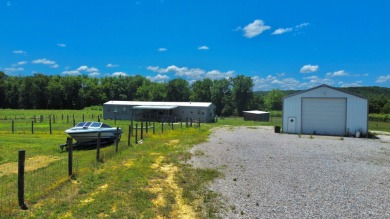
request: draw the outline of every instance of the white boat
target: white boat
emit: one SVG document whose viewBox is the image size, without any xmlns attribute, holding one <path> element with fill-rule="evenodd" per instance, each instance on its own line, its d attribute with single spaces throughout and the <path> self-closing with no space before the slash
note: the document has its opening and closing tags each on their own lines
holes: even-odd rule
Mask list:
<svg viewBox="0 0 390 219">
<path fill-rule="evenodd" d="M 120 138 L 122 133 L 121 129 L 116 127 L 112 127 L 106 124 L 99 122 L 80 122 L 75 126 L 64 131 L 70 136 L 70 137 L 74 139 L 79 143 L 90 143 L 97 142 L 98 137 L 98 133 L 100 133 L 100 141 L 103 142 L 107 142 L 107 143 L 115 141 L 115 140 L 118 134 L 118 141 Z"/>
</svg>

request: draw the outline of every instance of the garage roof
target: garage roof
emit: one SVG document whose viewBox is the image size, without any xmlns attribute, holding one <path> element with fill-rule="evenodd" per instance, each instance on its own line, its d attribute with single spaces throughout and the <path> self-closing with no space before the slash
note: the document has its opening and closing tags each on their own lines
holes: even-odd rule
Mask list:
<svg viewBox="0 0 390 219">
<path fill-rule="evenodd" d="M 160 105 L 150 106 L 144 105 L 142 106 L 134 106 L 133 109 L 151 109 L 158 110 L 156 109 L 165 110 L 169 110 L 177 108 L 179 106 L 160 106 L 162 105 L 158 106 Z"/>
<path fill-rule="evenodd" d="M 314 87 L 310 89 L 297 92 L 283 97 L 283 99 L 289 98 L 293 96 L 295 96 L 299 94 L 305 93 L 310 91 L 313 90 L 317 89 L 321 87 L 325 87 L 331 89 L 344 93 L 354 96 L 359 97 L 357 98 L 367 99 L 366 97 L 359 95 L 355 93 L 350 92 L 346 90 L 343 90 L 333 87 L 330 86 L 325 84 L 321 84 L 323 85 L 320 85 L 316 87 Z"/>
</svg>

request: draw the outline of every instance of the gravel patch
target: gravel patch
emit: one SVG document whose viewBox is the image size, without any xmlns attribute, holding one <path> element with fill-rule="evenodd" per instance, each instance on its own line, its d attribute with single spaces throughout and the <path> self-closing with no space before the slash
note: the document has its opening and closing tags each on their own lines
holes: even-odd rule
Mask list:
<svg viewBox="0 0 390 219">
<path fill-rule="evenodd" d="M 390 144 L 387 138 L 383 141 L 378 134 L 379 139 L 350 138 L 317 136 L 304 136 L 274 133 L 273 127 L 226 127 L 213 130 L 208 142 L 196 146 L 191 149 L 192 159 L 188 162 L 197 168 L 211 168 L 220 170 L 224 175 L 210 184 L 210 189 L 219 194 L 224 206 L 220 211 L 218 216 L 225 218 L 390 218 Z"/>
</svg>

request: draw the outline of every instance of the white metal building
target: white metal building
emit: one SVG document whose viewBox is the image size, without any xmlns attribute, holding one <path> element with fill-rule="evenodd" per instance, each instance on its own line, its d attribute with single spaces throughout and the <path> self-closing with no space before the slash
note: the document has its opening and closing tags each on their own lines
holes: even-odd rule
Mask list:
<svg viewBox="0 0 390 219">
<path fill-rule="evenodd" d="M 283 99 L 283 132 L 287 133 L 332 135 L 347 136 L 354 135 L 358 132 L 363 135 L 368 134 L 368 101 L 366 98 L 325 85 L 321 85 L 305 91 L 303 91 L 287 96 Z"/>
<path fill-rule="evenodd" d="M 205 102 L 158 102 L 136 101 L 109 101 L 103 104 L 103 119 L 130 120 L 157 121 L 184 121 L 188 119 L 196 120 L 200 119 L 201 122 L 214 122 L 215 116 L 215 106 L 213 103 Z"/>
</svg>

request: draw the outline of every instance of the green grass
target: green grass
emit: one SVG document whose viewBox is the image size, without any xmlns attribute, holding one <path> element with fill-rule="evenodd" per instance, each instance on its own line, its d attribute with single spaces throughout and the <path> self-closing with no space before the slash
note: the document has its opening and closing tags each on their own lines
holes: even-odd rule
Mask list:
<svg viewBox="0 0 390 219">
<path fill-rule="evenodd" d="M 12 163 L 16 165 L 18 150 L 25 149 L 27 158 L 35 158 L 41 156 L 57 158 L 45 167 L 37 167 L 34 171 L 26 172 L 26 203 L 30 210 L 26 211 L 19 210 L 17 206 L 16 174 L 8 174 L 0 177 L 0 218 L 89 218 L 93 217 L 130 218 L 179 217 L 184 208 L 178 206 L 190 206 L 197 217 L 208 218 L 213 217 L 222 205 L 217 200 L 217 195 L 207 189 L 206 184 L 220 175 L 217 170 L 207 169 L 195 169 L 184 162 L 194 156 L 201 156 L 202 152 L 198 151 L 193 155 L 187 151 L 194 145 L 206 141 L 212 128 L 223 126 L 244 126 L 281 125 L 281 117 L 272 117 L 272 121 L 268 122 L 245 121 L 241 118 L 231 118 L 219 119 L 218 123 L 203 124 L 199 127 L 185 128 L 185 124 L 174 124 L 174 131 L 166 123 L 162 134 L 161 124 L 156 124 L 155 135 L 150 128 L 148 135 L 144 133 L 145 138 L 143 144 L 134 144 L 134 136 L 131 136 L 131 146 L 127 145 L 129 121 L 119 121 L 107 120 L 103 122 L 123 128 L 123 135 L 119 145 L 119 151 L 116 155 L 114 146 L 103 147 L 101 153 L 103 163 L 96 162 L 96 150 L 74 150 L 74 161 L 75 180 L 70 180 L 67 176 L 67 153 L 60 150 L 59 145 L 64 144 L 67 137 L 63 130 L 73 126 L 73 114 L 76 122 L 81 121 L 84 114 L 84 120 L 96 120 L 101 113 L 100 109 L 89 109 L 79 111 L 65 110 L 50 110 L 46 111 L 34 110 L 0 110 L 0 165 Z M 370 129 L 390 131 L 389 123 L 370 122 Z M 42 122 L 38 121 L 34 122 L 34 134 L 31 133 L 31 122 L 34 115 L 45 115 Z M 49 133 L 48 114 L 56 117 L 52 121 L 52 134 Z M 12 134 L 10 117 L 14 120 L 14 134 Z"/>
</svg>

